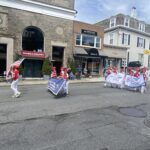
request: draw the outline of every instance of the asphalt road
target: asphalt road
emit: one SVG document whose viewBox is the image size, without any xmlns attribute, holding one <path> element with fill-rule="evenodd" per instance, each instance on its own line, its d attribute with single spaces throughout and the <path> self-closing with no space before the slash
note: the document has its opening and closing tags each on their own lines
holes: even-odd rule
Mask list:
<svg viewBox="0 0 150 150">
<path fill-rule="evenodd" d="M 102 83 L 83 83 L 81 84 L 70 84 L 69 96 L 57 99 L 46 90 L 46 85 L 20 86 L 19 88 L 22 93 L 21 97 L 17 99 L 11 98 L 12 93 L 9 87 L 0 87 L 0 150 L 150 150 L 150 91 L 149 87 L 145 95 L 137 92 L 130 91 L 111 88 L 104 88 Z"/>
</svg>

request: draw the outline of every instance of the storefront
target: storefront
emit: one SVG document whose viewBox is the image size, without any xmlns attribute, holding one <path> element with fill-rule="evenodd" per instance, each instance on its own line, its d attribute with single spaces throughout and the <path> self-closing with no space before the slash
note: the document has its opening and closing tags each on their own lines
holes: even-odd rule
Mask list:
<svg viewBox="0 0 150 150">
<path fill-rule="evenodd" d="M 38 77 L 38 78 L 43 76 L 42 71 L 43 60 L 45 59 L 45 53 L 43 52 L 37 52 L 25 51 L 21 51 L 21 55 L 24 59 L 25 57 L 25 59 L 22 64 L 23 70 L 23 77 L 27 77 L 34 78 Z"/>
<path fill-rule="evenodd" d="M 75 21 L 74 24 L 74 47 L 73 51 L 74 53 L 74 57 L 76 68 L 80 67 L 82 71 L 82 74 L 84 74 L 84 70 L 88 70 L 86 71 L 90 73 L 90 75 L 100 75 L 102 71 L 103 63 L 104 56 L 102 54 L 101 56 L 103 44 L 103 37 L 104 33 L 103 28 L 93 25 Z"/>
<path fill-rule="evenodd" d="M 10 65 L 16 60 L 18 54 L 26 59 L 22 62 L 23 71 L 23 77 L 28 78 L 42 78 L 42 66 L 44 58 L 49 58 L 53 65 L 59 68 L 62 66 L 68 67 L 67 66 L 68 59 L 73 57 L 72 46 L 72 38 L 73 24 L 74 17 L 76 13 L 74 9 L 74 0 L 72 0 L 65 2 L 65 10 L 64 7 L 64 3 L 60 1 L 47 1 L 39 0 L 37 3 L 36 0 L 28 1 L 21 1 L 15 0 L 11 1 L 1 0 L 0 7 L 0 62 L 4 65 L 0 69 L 1 70 L 0 75 L 11 66 Z M 5 43 L 5 47 L 1 46 Z"/>
<path fill-rule="evenodd" d="M 105 60 L 104 67 L 106 68 L 111 65 L 117 67 L 119 70 L 120 68 L 121 67 L 125 67 L 126 62 L 127 60 L 126 61 L 127 55 L 127 49 L 129 48 L 125 47 L 118 46 L 108 45 L 104 44 L 104 51 L 103 49 L 104 55 L 108 56 Z"/>
<path fill-rule="evenodd" d="M 98 50 L 93 48 L 89 49 L 77 48 L 75 50 L 74 56 L 76 67 L 80 66 L 82 71 L 82 74 L 84 74 L 84 70 L 86 69 L 90 74 L 91 75 L 101 75 L 102 73 L 103 65 L 104 59 L 105 61 L 106 56 L 100 55 L 101 53 L 102 52 Z"/>
</svg>

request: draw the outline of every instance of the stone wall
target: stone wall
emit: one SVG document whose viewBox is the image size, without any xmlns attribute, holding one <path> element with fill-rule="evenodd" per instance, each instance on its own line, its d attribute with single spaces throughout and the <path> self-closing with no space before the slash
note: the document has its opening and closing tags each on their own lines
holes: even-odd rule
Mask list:
<svg viewBox="0 0 150 150">
<path fill-rule="evenodd" d="M 65 53 L 65 57 L 64 61 L 66 64 L 68 57 L 72 57 L 72 47 L 73 21 L 71 20 L 64 19 L 40 14 L 14 9 L 2 7 L 0 7 L 0 16 L 2 15 L 5 19 L 5 27 L 2 27 L 8 30 L 4 33 L 7 34 L 5 37 L 8 35 L 12 35 L 10 36 L 13 37 L 14 41 L 14 51 L 18 51 L 22 50 L 22 34 L 25 28 L 30 26 L 34 26 L 38 28 L 40 28 L 43 33 L 44 37 L 44 52 L 45 50 L 47 56 L 50 55 L 51 55 L 52 48 L 51 41 L 52 41 L 59 44 L 54 46 L 59 46 L 65 45 L 65 50 L 64 48 Z M 0 36 L 4 36 L 4 34 L 2 28 L 0 28 Z M 3 9 L 3 13 L 2 11 Z"/>
</svg>

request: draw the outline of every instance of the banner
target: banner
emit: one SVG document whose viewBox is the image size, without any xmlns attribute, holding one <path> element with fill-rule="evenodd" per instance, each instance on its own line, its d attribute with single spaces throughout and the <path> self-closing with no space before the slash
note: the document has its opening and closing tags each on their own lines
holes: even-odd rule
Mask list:
<svg viewBox="0 0 150 150">
<path fill-rule="evenodd" d="M 123 83 L 125 75 L 124 73 L 120 73 L 114 74 L 116 73 L 112 73 L 109 75 L 108 76 L 106 79 L 106 82 L 113 84 L 121 85 Z"/>
<path fill-rule="evenodd" d="M 50 78 L 48 82 L 48 88 L 54 95 L 58 95 L 59 92 L 64 88 L 66 88 L 66 80 L 59 78 Z"/>
<path fill-rule="evenodd" d="M 133 76 L 127 75 L 126 76 L 125 81 L 125 85 L 129 87 L 134 88 L 138 87 L 145 86 L 145 83 L 143 75 L 139 75 L 141 76 L 138 78 Z"/>
</svg>

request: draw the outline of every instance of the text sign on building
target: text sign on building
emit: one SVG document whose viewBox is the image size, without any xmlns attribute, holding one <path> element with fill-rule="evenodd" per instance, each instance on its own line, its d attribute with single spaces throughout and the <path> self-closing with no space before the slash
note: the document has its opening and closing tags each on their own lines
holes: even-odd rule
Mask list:
<svg viewBox="0 0 150 150">
<path fill-rule="evenodd" d="M 24 57 L 35 58 L 45 58 L 45 53 L 43 52 L 39 52 L 27 51 L 23 51 L 25 50 L 21 51 L 21 55 Z"/>
<path fill-rule="evenodd" d="M 146 54 L 150 55 L 150 50 L 144 50 L 144 54 Z"/>
<path fill-rule="evenodd" d="M 82 29 L 81 28 L 81 33 L 90 35 L 97 36 L 97 32 L 88 30 Z"/>
</svg>

